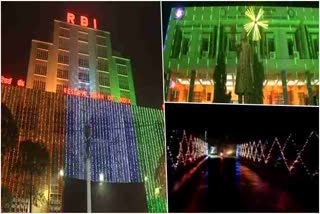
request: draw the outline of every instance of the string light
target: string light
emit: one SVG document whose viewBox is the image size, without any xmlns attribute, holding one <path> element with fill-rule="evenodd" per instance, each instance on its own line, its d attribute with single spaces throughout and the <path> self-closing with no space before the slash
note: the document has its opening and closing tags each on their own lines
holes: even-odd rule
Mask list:
<svg viewBox="0 0 320 214">
<path fill-rule="evenodd" d="M 66 177 L 85 179 L 85 166 L 84 159 L 85 151 L 84 144 L 85 140 L 84 131 L 84 125 L 89 124 L 91 128 L 90 146 L 91 162 L 91 175 L 93 181 L 101 181 L 102 175 L 105 182 L 114 183 L 129 183 L 144 182 L 148 212 L 167 212 L 166 187 L 165 181 L 160 180 L 161 173 L 156 173 L 159 168 L 164 168 L 164 127 L 163 114 L 161 110 L 128 105 L 106 101 L 69 95 L 65 95 L 2 85 L 2 101 L 12 112 L 20 128 L 19 142 L 28 139 L 44 142 L 48 149 L 50 157 L 50 165 L 44 175 L 35 181 L 35 185 L 57 186 L 58 192 L 52 192 L 52 188 L 49 188 L 48 211 L 55 211 L 61 211 L 63 191 L 63 179 L 55 179 L 62 174 Z M 7 160 L 2 168 L 3 184 L 10 187 L 16 199 L 20 199 L 23 191 L 16 183 L 26 181 L 26 175 L 21 175 L 14 169 L 13 164 L 19 156 L 19 149 L 14 149 L 5 155 L 3 160 Z M 58 210 L 55 205 L 51 207 L 51 193 L 57 193 L 60 205 Z M 16 208 L 16 211 L 28 212 L 28 203 L 21 209 Z"/>
<path fill-rule="evenodd" d="M 283 161 L 285 165 L 288 172 L 292 174 L 295 167 L 300 164 L 308 175 L 312 177 L 318 175 L 317 169 L 314 170 L 314 172 L 306 165 L 302 157 L 302 155 L 309 144 L 312 137 L 319 139 L 318 134 L 312 131 L 309 135 L 299 151 L 291 133 L 287 138 L 285 142 L 282 147 L 277 137 L 275 138 L 268 152 L 267 158 L 265 158 L 264 153 L 265 148 L 268 143 L 268 141 L 264 144 L 262 144 L 260 139 L 257 145 L 253 140 L 253 142 L 245 143 L 237 145 L 239 152 L 239 156 L 246 159 L 252 160 L 255 162 L 261 162 L 261 161 L 265 164 L 270 164 L 270 160 L 273 156 L 272 153 L 275 148 L 275 146 L 279 149 L 280 153 L 280 157 Z M 285 153 L 287 148 L 289 144 L 293 146 L 295 150 L 296 154 L 296 158 L 290 161 L 286 157 Z M 274 158 L 278 159 L 278 156 Z M 259 151 L 260 148 L 260 153 Z"/>
</svg>

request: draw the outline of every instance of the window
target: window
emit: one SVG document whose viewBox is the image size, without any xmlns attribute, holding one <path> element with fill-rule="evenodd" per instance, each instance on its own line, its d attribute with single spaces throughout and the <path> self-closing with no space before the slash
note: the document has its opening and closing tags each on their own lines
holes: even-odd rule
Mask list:
<svg viewBox="0 0 320 214">
<path fill-rule="evenodd" d="M 123 76 L 118 76 L 119 80 L 119 85 L 120 89 L 124 89 L 129 90 L 129 87 L 128 78 Z"/>
<path fill-rule="evenodd" d="M 319 39 L 318 38 L 314 38 L 313 41 L 313 45 L 315 50 L 315 54 L 316 54 L 314 58 L 317 59 L 315 58 L 319 58 Z"/>
<path fill-rule="evenodd" d="M 293 40 L 292 38 L 288 38 L 287 41 L 289 56 L 291 58 L 295 57 L 292 55 L 294 55 L 293 52 L 294 51 Z"/>
<path fill-rule="evenodd" d="M 68 70 L 69 72 L 68 68 L 64 67 L 60 67 L 60 69 L 58 66 L 57 73 L 57 78 L 66 79 L 68 79 L 69 75 L 68 74 Z"/>
<path fill-rule="evenodd" d="M 96 38 L 96 42 L 99 46 L 100 45 L 106 46 L 107 41 L 106 43 L 106 37 L 101 36 L 97 36 Z"/>
<path fill-rule="evenodd" d="M 68 50 L 69 48 L 69 39 L 64 38 L 60 37 L 59 38 L 59 49 Z"/>
<path fill-rule="evenodd" d="M 79 56 L 79 61 L 78 59 L 79 65 L 80 67 L 89 68 L 89 62 L 88 57 L 84 56 Z"/>
<path fill-rule="evenodd" d="M 97 48 L 97 56 L 100 57 L 107 58 L 107 47 L 101 46 L 98 45 Z"/>
<path fill-rule="evenodd" d="M 79 53 L 88 54 L 88 43 L 82 42 L 78 42 Z"/>
<path fill-rule="evenodd" d="M 268 49 L 269 57 L 270 59 L 270 52 L 274 52 L 275 50 L 274 42 L 274 38 L 268 38 L 267 41 L 268 45 Z"/>
<path fill-rule="evenodd" d="M 86 42 L 88 42 L 88 33 L 83 31 L 78 31 L 78 40 Z"/>
<path fill-rule="evenodd" d="M 201 58 L 205 58 L 208 57 L 209 53 L 209 38 L 203 38 L 201 44 L 201 49 L 200 54 Z"/>
<path fill-rule="evenodd" d="M 104 94 L 110 95 L 111 94 L 111 90 L 110 87 L 100 87 L 100 92 L 102 92 Z"/>
<path fill-rule="evenodd" d="M 189 47 L 189 38 L 184 38 L 182 41 L 182 51 L 181 55 L 188 55 Z"/>
<path fill-rule="evenodd" d="M 97 69 L 103 71 L 109 71 L 108 66 L 108 60 L 106 59 L 98 59 L 97 62 Z"/>
<path fill-rule="evenodd" d="M 130 98 L 130 92 L 125 90 L 120 90 L 120 97 L 125 98 L 131 99 Z"/>
<path fill-rule="evenodd" d="M 89 72 L 88 72 L 84 70 L 80 70 L 78 75 L 79 81 L 84 82 L 89 82 Z"/>
<path fill-rule="evenodd" d="M 179 101 L 179 91 L 177 90 L 171 90 L 170 97 L 171 97 L 170 101 Z"/>
<path fill-rule="evenodd" d="M 36 57 L 37 59 L 48 60 L 48 50 L 38 49 L 37 49 L 36 53 Z"/>
<path fill-rule="evenodd" d="M 125 65 L 121 65 L 117 64 L 117 68 L 118 74 L 127 76 L 128 74 L 127 67 Z"/>
<path fill-rule="evenodd" d="M 47 71 L 47 63 L 45 62 L 40 61 L 36 61 L 35 65 L 35 69 L 34 73 L 40 75 L 46 75 Z"/>
<path fill-rule="evenodd" d="M 89 90 L 89 85 L 84 83 L 81 83 L 79 87 L 79 89 L 83 91 L 87 91 L 89 94 L 90 88 Z"/>
<path fill-rule="evenodd" d="M 207 93 L 207 99 L 205 100 L 210 101 L 211 101 L 211 93 L 209 93 L 211 92 Z"/>
<path fill-rule="evenodd" d="M 109 73 L 105 73 L 99 72 L 99 84 L 105 86 L 110 86 L 110 80 Z"/>
<path fill-rule="evenodd" d="M 64 93 L 64 88 L 68 88 L 69 87 L 65 84 L 57 84 L 56 89 L 56 93 Z"/>
<path fill-rule="evenodd" d="M 201 92 L 198 92 L 194 91 L 193 96 L 193 102 L 201 102 L 202 100 Z"/>
<path fill-rule="evenodd" d="M 45 91 L 45 82 L 40 80 L 34 80 L 33 85 L 33 89 Z"/>
<path fill-rule="evenodd" d="M 60 27 L 59 32 L 59 36 L 62 36 L 68 38 L 70 37 L 70 30 L 66 28 Z"/>
<path fill-rule="evenodd" d="M 60 51 L 59 50 L 58 57 L 58 63 L 69 64 L 69 54 L 68 52 Z"/>
</svg>

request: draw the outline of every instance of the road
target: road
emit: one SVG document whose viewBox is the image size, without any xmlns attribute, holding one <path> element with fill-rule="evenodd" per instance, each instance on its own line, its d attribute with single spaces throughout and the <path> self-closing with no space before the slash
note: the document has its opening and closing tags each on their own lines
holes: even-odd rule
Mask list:
<svg viewBox="0 0 320 214">
<path fill-rule="evenodd" d="M 182 185 L 176 191 L 172 191 L 169 195 L 169 211 L 172 212 L 304 212 L 311 211 L 302 206 L 298 199 L 292 196 L 286 188 L 282 188 L 281 185 L 274 185 L 261 178 L 256 172 L 241 164 L 234 158 L 227 158 L 223 159 L 217 158 L 208 158 L 197 169 L 189 180 Z"/>
</svg>

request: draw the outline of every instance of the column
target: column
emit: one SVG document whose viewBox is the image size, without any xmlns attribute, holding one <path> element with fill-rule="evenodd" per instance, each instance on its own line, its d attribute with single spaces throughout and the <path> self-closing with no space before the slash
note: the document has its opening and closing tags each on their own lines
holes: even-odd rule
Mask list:
<svg viewBox="0 0 320 214">
<path fill-rule="evenodd" d="M 282 82 L 283 94 L 284 103 L 285 105 L 289 104 L 288 100 L 288 96 L 287 83 L 287 74 L 286 70 L 282 70 L 281 73 Z"/>
<path fill-rule="evenodd" d="M 196 71 L 194 70 L 191 71 L 190 82 L 189 93 L 188 98 L 188 102 L 192 102 L 193 100 L 194 84 L 195 81 Z"/>
</svg>

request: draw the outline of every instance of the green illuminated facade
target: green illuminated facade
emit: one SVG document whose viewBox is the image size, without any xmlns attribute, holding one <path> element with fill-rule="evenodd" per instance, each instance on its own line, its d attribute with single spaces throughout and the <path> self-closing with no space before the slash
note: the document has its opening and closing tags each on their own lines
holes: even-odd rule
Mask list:
<svg viewBox="0 0 320 214">
<path fill-rule="evenodd" d="M 165 95 L 167 101 L 184 102 L 215 102 L 216 86 L 215 72 L 221 63 L 225 68 L 225 76 L 222 93 L 229 95 L 230 103 L 238 103 L 238 96 L 235 92 L 239 55 L 234 44 L 239 44 L 244 25 L 251 21 L 245 14 L 249 6 L 198 7 L 172 8 L 164 42 Z M 319 105 L 319 8 L 285 7 L 262 7 L 264 13 L 260 20 L 268 20 L 268 29 L 260 28 L 261 38 L 258 42 L 252 42 L 249 34 L 247 38 L 257 57 L 254 62 L 253 71 L 256 78 L 253 84 L 258 84 L 261 91 L 254 103 L 296 105 Z M 261 7 L 254 7 L 256 15 Z M 183 11 L 177 14 L 179 9 Z"/>
</svg>

